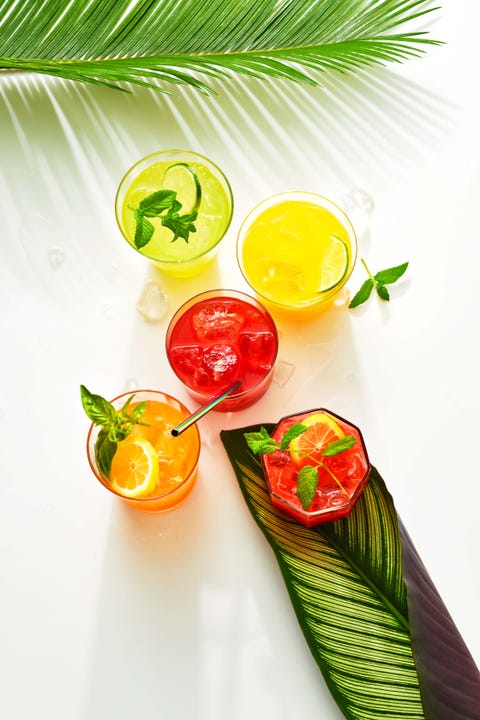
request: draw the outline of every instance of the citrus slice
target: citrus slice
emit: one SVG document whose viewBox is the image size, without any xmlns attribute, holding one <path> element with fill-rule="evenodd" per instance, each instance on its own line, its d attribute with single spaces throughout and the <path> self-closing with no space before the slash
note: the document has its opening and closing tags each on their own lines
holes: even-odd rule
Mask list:
<svg viewBox="0 0 480 720">
<path fill-rule="evenodd" d="M 344 432 L 331 416 L 325 413 L 315 413 L 301 420 L 301 424 L 307 426 L 307 430 L 292 440 L 289 447 L 290 453 L 293 460 L 298 464 L 315 458 L 320 459 L 322 452 L 328 444 L 344 436 Z"/>
<path fill-rule="evenodd" d="M 112 488 L 121 495 L 132 498 L 145 497 L 152 493 L 157 484 L 159 473 L 158 457 L 154 448 L 148 440 L 139 437 L 125 439 L 119 443 L 111 464 L 110 481 Z"/>
<path fill-rule="evenodd" d="M 349 253 L 347 244 L 342 239 L 335 235 L 331 235 L 329 244 L 322 259 L 318 292 L 323 293 L 327 292 L 338 286 L 345 277 L 348 269 L 349 259 Z"/>
<path fill-rule="evenodd" d="M 200 182 L 197 174 L 194 168 L 187 163 L 179 162 L 168 166 L 165 172 L 163 180 L 163 188 L 176 191 L 177 195 L 177 199 L 182 205 L 182 214 L 191 212 L 199 207 L 201 199 L 202 193 Z"/>
</svg>

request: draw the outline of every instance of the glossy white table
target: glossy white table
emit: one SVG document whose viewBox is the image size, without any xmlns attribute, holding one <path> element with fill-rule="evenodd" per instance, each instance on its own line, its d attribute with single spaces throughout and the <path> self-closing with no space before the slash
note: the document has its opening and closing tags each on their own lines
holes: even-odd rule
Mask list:
<svg viewBox="0 0 480 720">
<path fill-rule="evenodd" d="M 407 529 L 474 657 L 480 661 L 478 549 L 480 366 L 478 304 L 480 161 L 480 98 L 474 72 L 479 10 L 459 0 L 442 12 L 431 34 L 449 43 L 420 60 L 351 77 L 325 76 L 323 87 L 313 90 L 281 82 L 236 79 L 214 86 L 219 94 L 208 98 L 181 87 L 172 98 L 140 89 L 129 95 L 20 74 L 0 76 L 1 313 L 0 434 L 0 534 L 2 565 L 1 716 L 13 720 L 131 720 L 185 720 L 341 718 L 298 627 L 274 557 L 247 510 L 219 439 L 219 430 L 278 418 L 287 412 L 325 405 L 362 426 L 372 460 L 386 480 Z M 163 349 L 167 319 L 150 324 L 135 309 L 147 281 L 159 282 L 169 296 L 168 316 L 183 301 L 204 288 L 227 287 L 248 290 L 235 261 L 235 235 L 244 216 L 261 198 L 288 189 L 306 189 L 343 201 L 354 187 L 371 194 L 376 205 L 368 223 L 357 214 L 361 254 L 375 270 L 410 260 L 406 279 L 392 288 L 390 305 L 373 298 L 355 313 L 339 306 L 316 320 L 299 325 L 280 321 L 280 360 L 296 367 L 287 384 L 273 383 L 266 397 L 253 408 L 231 415 L 214 414 L 200 421 L 203 444 L 199 482 L 186 503 L 174 512 L 153 517 L 134 512 L 101 488 L 90 472 L 84 450 L 88 422 L 80 406 L 79 383 L 108 397 L 137 386 L 163 389 L 190 403 L 168 366 Z M 125 244 L 116 227 L 112 200 L 123 171 L 142 155 L 167 147 L 193 148 L 215 160 L 229 176 L 235 196 L 235 215 L 214 266 L 200 278 L 180 283 L 163 277 Z M 359 263 L 348 286 L 353 294 L 365 278 Z"/>
</svg>

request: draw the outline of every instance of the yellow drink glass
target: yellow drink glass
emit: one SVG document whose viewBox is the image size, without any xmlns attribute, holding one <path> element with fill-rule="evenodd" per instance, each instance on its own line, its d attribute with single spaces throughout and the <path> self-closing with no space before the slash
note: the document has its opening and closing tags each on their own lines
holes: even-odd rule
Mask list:
<svg viewBox="0 0 480 720">
<path fill-rule="evenodd" d="M 115 212 L 118 226 L 125 239 L 132 247 L 155 263 L 162 271 L 177 277 L 192 277 L 204 270 L 214 257 L 219 243 L 229 228 L 233 212 L 233 195 L 229 182 L 220 168 L 207 158 L 194 152 L 183 150 L 163 150 L 141 159 L 128 170 L 119 185 L 115 201 Z M 197 232 L 190 232 L 187 242 L 181 237 L 172 242 L 174 235 L 170 229 L 162 225 L 161 217 L 148 217 L 148 221 L 153 225 L 154 231 L 150 241 L 143 247 L 137 248 L 135 244 L 136 221 L 134 208 L 138 208 L 142 200 L 156 192 L 165 188 L 177 192 L 176 199 L 182 204 L 181 214 L 197 210 L 199 215 L 193 222 Z"/>
<path fill-rule="evenodd" d="M 298 191 L 292 191 L 273 196 L 263 201 L 252 210 L 241 225 L 237 241 L 237 259 L 243 275 L 251 287 L 259 297 L 273 308 L 294 311 L 319 310 L 329 306 L 350 277 L 356 260 L 357 242 L 354 228 L 345 213 L 331 200 L 313 193 Z"/>
</svg>

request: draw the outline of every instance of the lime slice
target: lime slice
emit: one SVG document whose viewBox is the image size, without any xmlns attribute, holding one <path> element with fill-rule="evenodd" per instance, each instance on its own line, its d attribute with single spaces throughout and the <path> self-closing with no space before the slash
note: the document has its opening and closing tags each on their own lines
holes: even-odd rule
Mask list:
<svg viewBox="0 0 480 720">
<path fill-rule="evenodd" d="M 323 257 L 320 273 L 320 282 L 318 292 L 323 293 L 330 291 L 341 283 L 347 273 L 349 261 L 349 252 L 347 244 L 338 236 L 332 235 L 328 246 Z"/>
<path fill-rule="evenodd" d="M 177 199 L 182 205 L 182 213 L 189 213 L 198 208 L 201 202 L 202 192 L 200 182 L 197 174 L 194 168 L 187 163 L 179 162 L 168 166 L 163 177 L 163 188 L 176 191 L 177 193 Z"/>
</svg>

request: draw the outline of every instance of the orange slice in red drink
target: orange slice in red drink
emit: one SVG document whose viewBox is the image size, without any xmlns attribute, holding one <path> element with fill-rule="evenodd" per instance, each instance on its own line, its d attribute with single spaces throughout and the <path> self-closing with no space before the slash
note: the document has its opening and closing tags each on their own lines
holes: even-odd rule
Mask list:
<svg viewBox="0 0 480 720">
<path fill-rule="evenodd" d="M 315 413 L 301 420 L 301 424 L 306 426 L 307 430 L 292 440 L 289 447 L 290 453 L 293 460 L 298 464 L 306 464 L 311 463 L 312 459 L 320 460 L 323 451 L 330 443 L 343 437 L 344 433 L 333 417 L 326 413 Z"/>
</svg>

